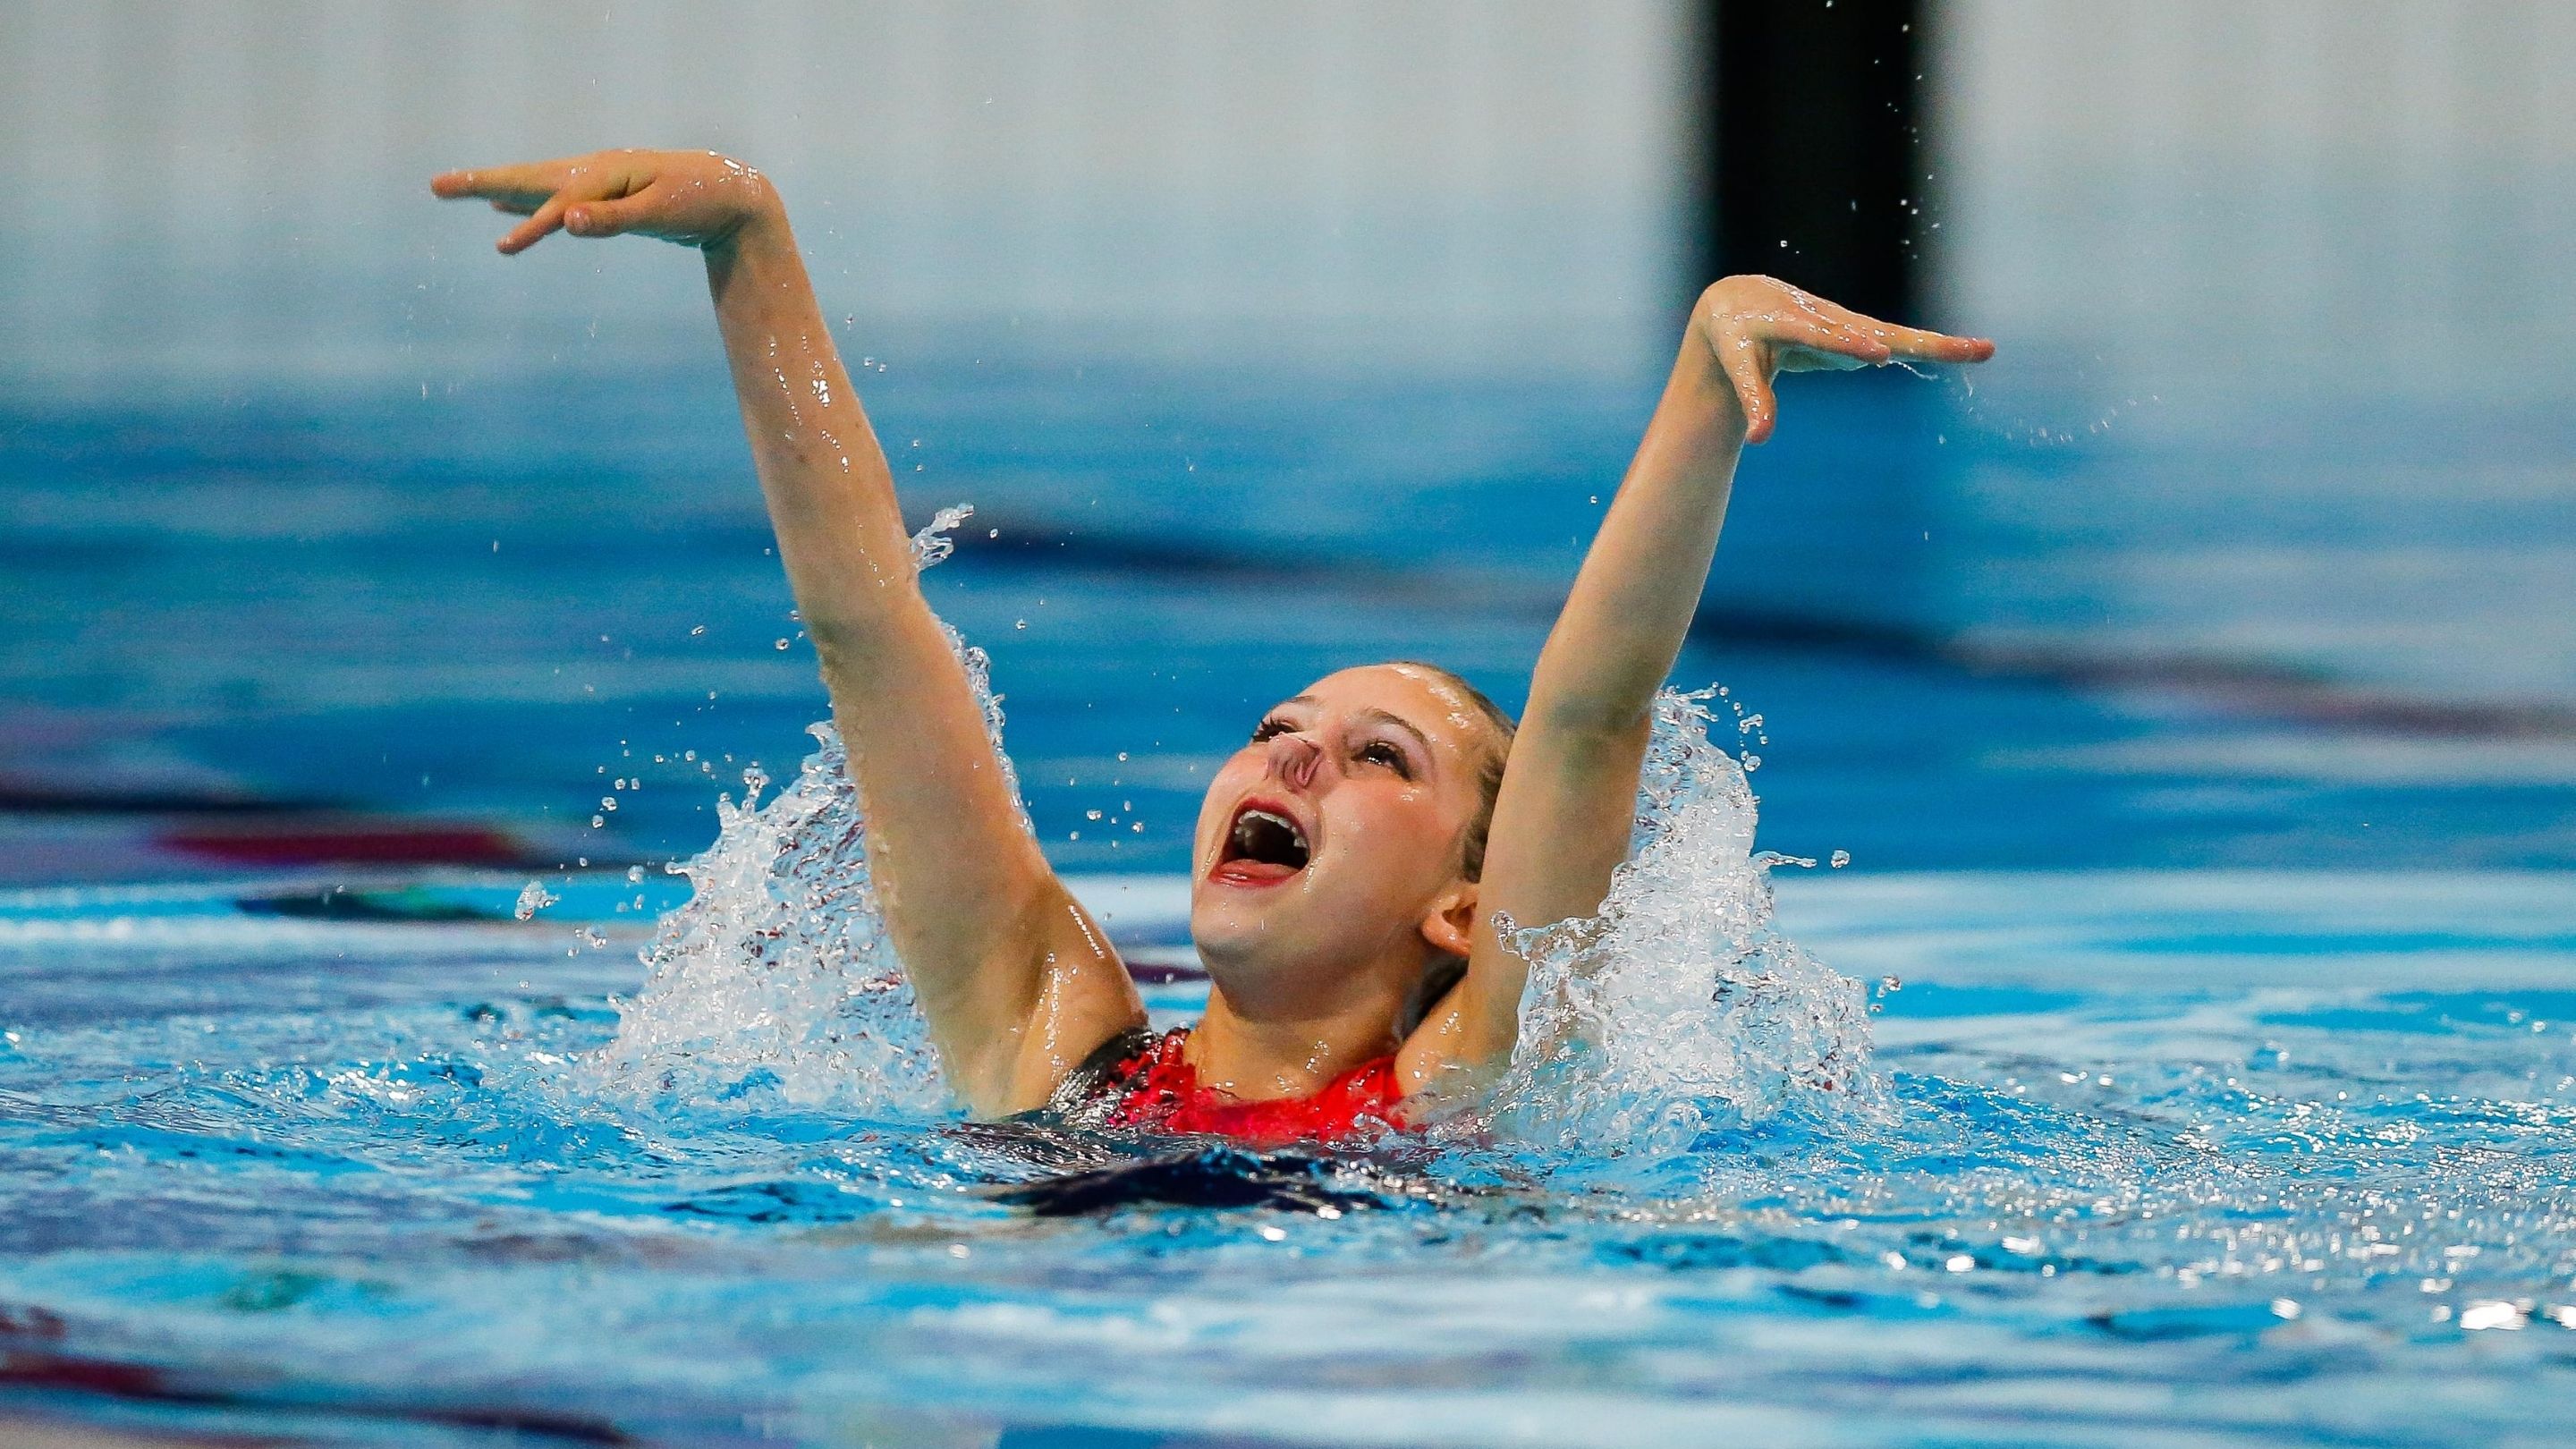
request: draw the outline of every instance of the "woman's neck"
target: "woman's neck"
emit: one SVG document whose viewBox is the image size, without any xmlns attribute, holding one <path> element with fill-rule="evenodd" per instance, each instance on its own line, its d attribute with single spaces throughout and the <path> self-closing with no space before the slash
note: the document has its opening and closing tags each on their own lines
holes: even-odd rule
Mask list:
<svg viewBox="0 0 2576 1449">
<path fill-rule="evenodd" d="M 1393 1018 L 1397 1004 L 1367 997 L 1315 1014 L 1254 1018 L 1237 1011 L 1221 987 L 1212 987 L 1205 1014 L 1184 1045 L 1184 1056 L 1202 1083 L 1248 1101 L 1311 1096 L 1340 1075 L 1397 1049 Z"/>
</svg>

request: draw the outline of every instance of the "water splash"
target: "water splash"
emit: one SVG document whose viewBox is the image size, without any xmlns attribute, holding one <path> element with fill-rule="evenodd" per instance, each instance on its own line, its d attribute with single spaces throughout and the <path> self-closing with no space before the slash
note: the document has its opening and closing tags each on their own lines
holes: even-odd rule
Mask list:
<svg viewBox="0 0 2576 1449">
<path fill-rule="evenodd" d="M 614 1040 L 582 1063 L 586 1086 L 602 1094 L 644 1099 L 657 1106 L 738 1112 L 773 1103 L 879 1119 L 918 1119 L 955 1111 L 913 991 L 887 934 L 866 848 L 864 811 L 839 733 L 827 722 L 809 729 L 819 744 L 790 785 L 763 804 L 764 776 L 747 771 L 744 801 L 719 800 L 719 837 L 704 854 L 671 869 L 691 880 L 692 897 L 664 918 L 655 941 L 643 954 L 647 980 L 634 999 L 616 1001 L 621 1021 Z M 1017 781 L 1001 748 L 1002 713 L 989 684 L 989 660 L 943 623 L 943 634 L 964 665 L 1013 800 Z M 971 515 L 971 506 L 942 509 L 911 542 L 917 568 L 929 568 L 954 547 L 944 535 Z"/>
<path fill-rule="evenodd" d="M 1653 1155 L 1682 1151 L 1703 1133 L 1765 1121 L 1794 1108 L 1833 1120 L 1878 1111 L 1886 1092 L 1870 1062 L 1866 999 L 1860 984 L 1831 970 L 1774 928 L 1769 869 L 1781 859 L 1751 852 L 1757 809 L 1741 765 L 1709 739 L 1708 692 L 1666 691 L 1661 695 L 1641 780 L 1633 846 L 1597 916 L 1507 933 L 1531 964 L 1514 1064 L 1484 1105 L 1463 1119 L 1464 1130 L 1593 1157 L 1606 1152 Z"/>
<path fill-rule="evenodd" d="M 1608 1143 L 1633 1154 L 1679 1151 L 1702 1132 L 1766 1120 L 1795 1104 L 1842 1117 L 1884 1096 L 1869 1063 L 1865 999 L 1859 985 L 1824 966 L 1773 929 L 1768 869 L 1783 858 L 1751 852 L 1756 810 L 1742 764 L 1710 740 L 1709 692 L 1663 694 L 1641 776 L 1635 840 L 1600 914 L 1516 934 L 1533 967 L 1514 1064 L 1495 1092 L 1450 1128 L 1598 1155 Z M 956 1112 L 914 995 L 888 938 L 866 851 L 864 812 L 836 730 L 814 725 L 819 746 L 787 788 L 762 804 L 763 777 L 750 772 L 743 802 L 719 801 L 720 835 L 707 852 L 679 867 L 694 889 L 644 954 L 647 982 L 620 1010 L 616 1039 L 583 1063 L 588 1084 L 599 1092 L 740 1114 L 766 1102 L 880 1119 L 916 1119 Z M 985 655 L 942 624 L 975 690 L 1012 799 L 1019 799 Z M 943 509 L 912 542 L 917 567 L 936 565 L 972 508 Z"/>
</svg>

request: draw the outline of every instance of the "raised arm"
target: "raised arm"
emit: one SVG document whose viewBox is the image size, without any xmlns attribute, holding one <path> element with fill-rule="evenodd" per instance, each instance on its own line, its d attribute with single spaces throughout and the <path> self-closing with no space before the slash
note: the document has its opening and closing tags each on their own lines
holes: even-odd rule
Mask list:
<svg viewBox="0 0 2576 1449">
<path fill-rule="evenodd" d="M 1630 842 L 1635 796 L 1656 698 L 1677 657 L 1707 578 L 1741 446 L 1768 439 L 1777 413 L 1770 381 L 1776 371 L 1858 367 L 1907 358 L 1963 363 L 1990 357 L 1993 344 L 1884 324 L 1767 277 L 1740 276 L 1713 284 L 1696 305 L 1667 387 L 1535 668 L 1531 692 L 1494 811 L 1466 978 L 1407 1044 L 1398 1064 L 1410 1089 L 1485 1079 L 1510 1061 L 1527 966 L 1495 931 L 1497 912 L 1528 928 L 1597 912 Z"/>
<path fill-rule="evenodd" d="M 505 255 L 524 250 L 559 228 L 581 237 L 648 235 L 700 248 L 751 449 L 787 574 L 821 667 L 867 815 L 870 856 L 890 935 L 926 1014 L 953 1088 L 975 1112 L 990 1114 L 1038 1105 L 1068 1068 L 1112 1035 L 1144 1019 L 1132 982 L 1099 931 L 1056 878 L 1020 818 L 963 667 L 920 591 L 888 464 L 828 333 L 776 192 L 758 172 L 710 153 L 619 151 L 563 160 L 443 174 L 432 185 L 440 197 L 479 197 L 526 219 L 498 243 Z"/>
</svg>

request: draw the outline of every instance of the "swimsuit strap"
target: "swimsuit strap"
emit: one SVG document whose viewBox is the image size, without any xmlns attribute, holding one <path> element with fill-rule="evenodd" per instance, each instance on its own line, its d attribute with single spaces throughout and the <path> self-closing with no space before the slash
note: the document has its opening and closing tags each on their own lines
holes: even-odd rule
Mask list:
<svg viewBox="0 0 2576 1449">
<path fill-rule="evenodd" d="M 1107 1127 L 1115 1110 L 1124 1104 L 1158 1056 L 1168 1037 L 1175 1051 L 1186 1029 L 1161 1034 L 1142 1024 L 1115 1035 L 1090 1053 L 1062 1079 L 1039 1114 L 1069 1126 L 1093 1128 Z"/>
</svg>

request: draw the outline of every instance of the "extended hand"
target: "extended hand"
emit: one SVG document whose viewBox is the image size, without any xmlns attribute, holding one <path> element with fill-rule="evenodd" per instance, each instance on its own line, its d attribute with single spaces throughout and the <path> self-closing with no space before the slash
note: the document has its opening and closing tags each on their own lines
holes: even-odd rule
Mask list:
<svg viewBox="0 0 2576 1449">
<path fill-rule="evenodd" d="M 1850 369 L 1908 359 L 1956 363 L 1978 363 L 1992 356 L 1995 346 L 1988 340 L 1955 337 L 1878 321 L 1768 276 L 1746 275 L 1724 278 L 1703 292 L 1690 327 L 1705 340 L 1733 387 L 1745 420 L 1747 443 L 1764 442 L 1777 422 L 1771 378 L 1780 371 Z"/>
<path fill-rule="evenodd" d="M 484 197 L 498 210 L 528 218 L 497 242 L 502 254 L 517 254 L 560 228 L 583 238 L 633 233 L 704 248 L 724 243 L 750 222 L 777 212 L 773 189 L 758 171 L 716 153 L 628 149 L 536 162 L 443 173 L 432 180 L 432 192 L 442 198 Z"/>
</svg>

